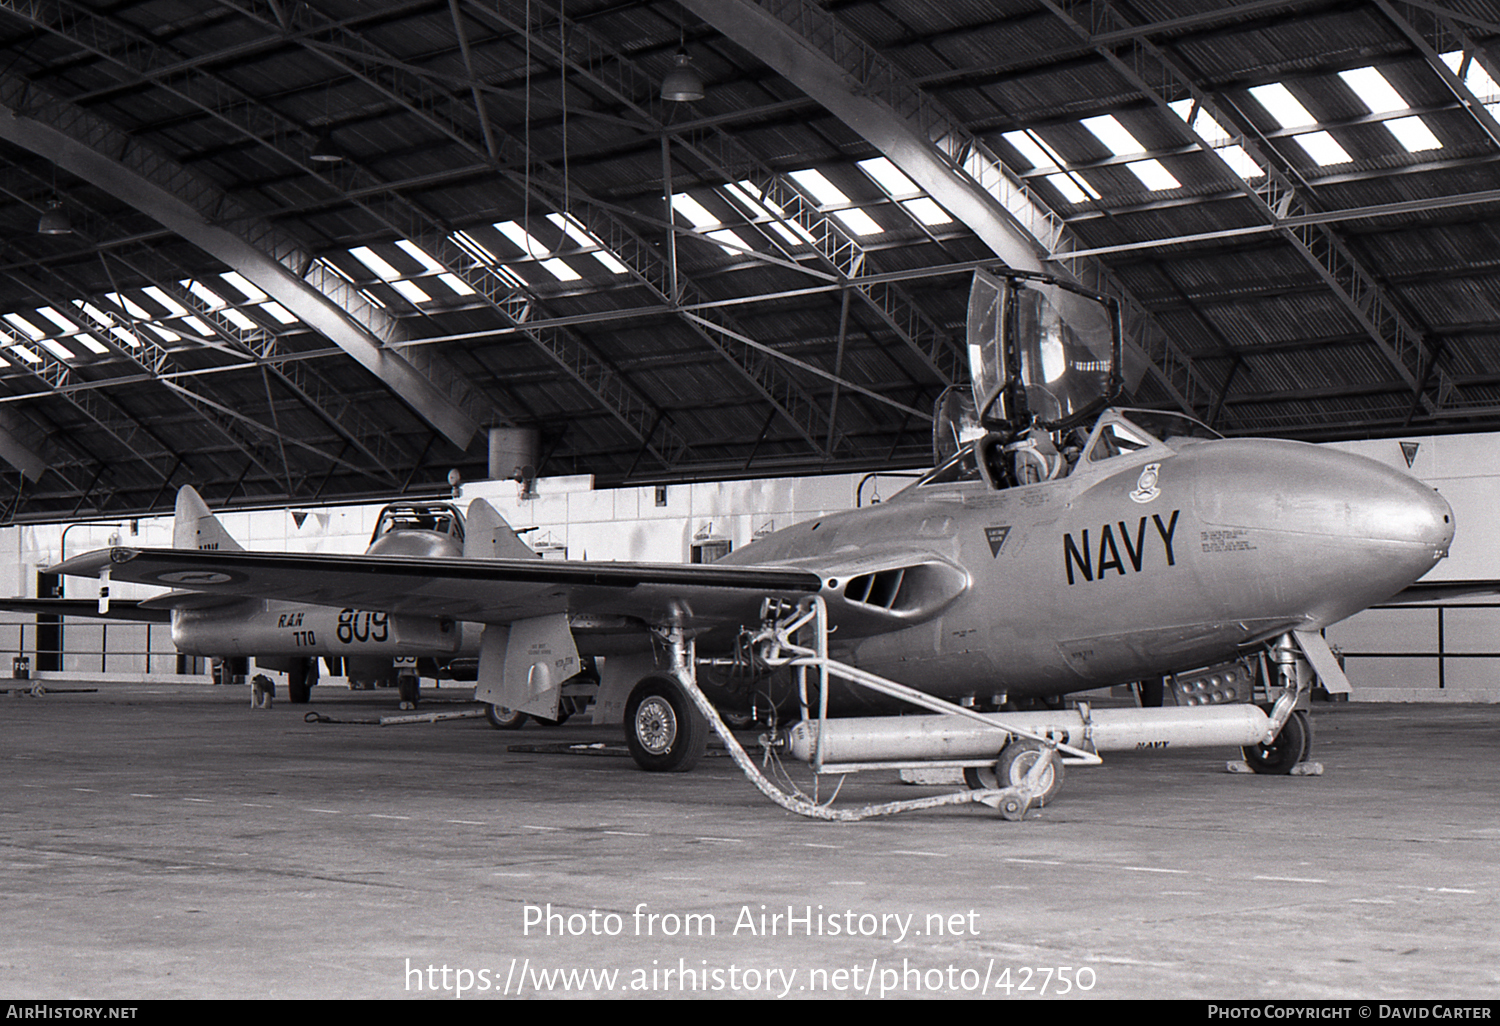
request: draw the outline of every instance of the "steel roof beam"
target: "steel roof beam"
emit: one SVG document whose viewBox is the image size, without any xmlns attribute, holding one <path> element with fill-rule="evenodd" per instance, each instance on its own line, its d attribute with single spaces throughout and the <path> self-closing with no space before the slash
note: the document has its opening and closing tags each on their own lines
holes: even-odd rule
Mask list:
<svg viewBox="0 0 1500 1026">
<path fill-rule="evenodd" d="M 1212 409 L 1217 391 L 1202 380 L 1189 359 L 1101 263 L 1087 259 L 1072 261 L 1065 254 L 1076 245 L 1065 224 L 1013 175 L 987 146 L 891 63 L 846 29 L 831 13 L 811 0 L 681 0 L 684 6 L 816 100 L 879 149 L 910 178 L 968 226 L 1008 265 L 1021 270 L 1041 270 L 1045 261 L 1056 258 L 1055 271 L 1122 300 L 1129 339 L 1143 349 L 1148 369 L 1181 409 L 1197 414 Z"/>
<path fill-rule="evenodd" d="M 1158 107 L 1169 122 L 1176 125 L 1241 193 L 1259 216 L 1274 227 L 1364 330 L 1415 397 L 1431 413 L 1452 402 L 1463 402 L 1446 372 L 1437 365 L 1423 335 L 1328 225 L 1299 221 L 1290 224 L 1285 219 L 1315 212 L 1286 173 L 1270 161 L 1257 141 L 1250 136 L 1239 113 L 1223 109 L 1174 60 L 1143 35 L 1121 37 L 1131 26 L 1106 0 L 1090 0 L 1065 6 L 1054 0 L 1040 0 L 1054 15 L 1082 38 L 1089 41 L 1094 33 L 1108 26 L 1119 43 L 1095 46 L 1096 52 L 1127 81 Z M 1240 145 L 1264 172 L 1265 184 L 1257 189 L 1232 170 L 1215 148 L 1192 127 L 1191 119 L 1201 107 L 1225 130 L 1240 134 L 1230 142 Z M 1195 105 L 1187 123 L 1170 109 L 1168 100 L 1191 97 Z M 1115 51 L 1116 44 L 1126 50 L 1123 56 Z"/>
<path fill-rule="evenodd" d="M 852 285 L 852 292 L 916 354 L 945 386 L 967 379 L 966 353 L 960 344 L 895 283 L 860 282 L 869 251 L 832 216 L 806 197 L 789 179 L 769 167 L 732 135 L 718 126 L 706 125 L 685 129 L 666 123 L 660 115 L 659 83 L 635 62 L 581 22 L 560 16 L 556 32 L 547 26 L 533 30 L 533 38 L 553 59 L 566 63 L 653 130 L 670 138 L 677 151 L 686 150 L 727 183 L 749 178 L 784 212 L 779 216 L 768 206 L 775 222 L 789 228 L 792 221 L 814 241 L 813 250 L 824 263 Z M 488 8 L 476 13 L 513 31 L 524 31 L 524 27 Z M 795 268 L 795 255 L 785 253 Z"/>
<path fill-rule="evenodd" d="M 481 159 L 489 155 L 471 139 L 466 115 L 459 117 L 450 94 L 427 81 L 421 69 L 400 66 L 365 38 L 338 32 L 337 47 L 306 37 L 301 44 L 334 66 L 355 75 Z M 574 199 L 580 205 L 569 211 L 628 267 L 639 282 L 671 302 L 669 276 L 654 248 L 612 213 L 572 185 L 561 172 L 523 150 L 517 140 L 499 133 L 494 136 L 523 159 L 530 172 L 523 174 L 503 166 L 497 169 L 512 183 L 563 209 L 563 199 Z M 719 353 L 767 400 L 776 407 L 819 455 L 827 420 L 818 403 L 772 358 L 740 342 L 740 333 L 731 321 L 723 325 L 725 331 L 712 331 L 697 323 L 688 326 Z M 553 339 L 542 339 L 542 344 L 580 382 L 593 389 L 592 379 L 579 376 L 577 356 L 597 365 L 599 361 L 580 346 L 559 354 Z M 486 294 L 497 291 L 497 284 L 513 294 L 527 310 L 538 300 L 530 296 L 521 297 L 515 284 L 501 280 L 489 285 Z M 432 239 L 433 255 L 444 263 L 442 251 L 456 248 Z M 253 14 L 246 0 L 232 0 L 232 5 Z M 613 396 L 601 392 L 601 401 L 613 409 Z M 365 59 L 373 61 L 383 73 L 361 65 Z M 306 18 L 314 14 L 304 7 L 296 13 Z"/>
<path fill-rule="evenodd" d="M 308 271 L 316 266 L 297 243 L 243 209 L 213 185 L 98 118 L 26 81 L 8 77 L 0 81 L 0 135 L 115 195 L 240 272 L 302 320 L 338 345 L 458 448 L 468 448 L 479 422 L 392 347 L 396 325 L 334 277 Z M 0 9 L 150 80 L 163 68 L 180 64 L 170 52 L 106 19 L 62 0 L 0 0 Z M 289 135 L 305 131 L 277 117 L 216 78 L 187 69 L 195 94 L 166 80 L 157 83 L 262 143 L 261 132 L 283 147 Z"/>
</svg>

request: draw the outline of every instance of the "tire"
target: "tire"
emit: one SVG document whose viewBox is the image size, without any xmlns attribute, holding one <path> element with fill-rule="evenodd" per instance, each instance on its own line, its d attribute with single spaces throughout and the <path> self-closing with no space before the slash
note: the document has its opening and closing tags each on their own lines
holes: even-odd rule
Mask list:
<svg viewBox="0 0 1500 1026">
<path fill-rule="evenodd" d="M 1065 776 L 1065 766 L 1052 750 L 1031 739 L 1016 739 L 1007 744 L 993 767 L 971 767 L 964 770 L 965 783 L 972 789 L 1001 789 L 1019 786 L 1038 758 L 1051 758 L 1051 767 L 1045 771 L 1041 782 L 1042 788 L 1033 801 L 1039 808 L 1052 801 L 1060 790 Z"/>
<path fill-rule="evenodd" d="M 555 719 L 541 717 L 533 715 L 531 718 L 535 720 L 539 725 L 546 727 L 555 727 L 560 726 L 566 722 L 571 716 L 571 711 L 564 709 L 560 709 L 559 716 Z"/>
<path fill-rule="evenodd" d="M 654 676 L 643 679 L 632 691 L 625 707 L 624 721 L 627 745 L 634 760 L 644 770 L 652 772 L 686 772 L 694 767 L 705 751 L 709 729 L 707 721 L 672 678 Z"/>
<path fill-rule="evenodd" d="M 516 730 L 521 728 L 528 717 L 526 713 L 493 704 L 485 703 L 485 718 L 493 728 L 501 730 Z"/>
<path fill-rule="evenodd" d="M 409 674 L 403 674 L 397 677 L 396 684 L 400 709 L 415 709 L 420 701 L 420 678 Z"/>
<path fill-rule="evenodd" d="M 1305 712 L 1299 710 L 1293 712 L 1286 722 L 1277 738 L 1269 745 L 1246 746 L 1242 748 L 1243 757 L 1253 771 L 1260 774 L 1277 775 L 1289 775 L 1294 767 L 1307 759 L 1311 752 L 1312 742 L 1312 728 L 1310 720 Z"/>
<path fill-rule="evenodd" d="M 288 672 L 288 691 L 289 701 L 294 704 L 306 704 L 310 701 L 311 689 L 317 678 L 317 662 L 312 659 L 293 659 Z"/>
</svg>

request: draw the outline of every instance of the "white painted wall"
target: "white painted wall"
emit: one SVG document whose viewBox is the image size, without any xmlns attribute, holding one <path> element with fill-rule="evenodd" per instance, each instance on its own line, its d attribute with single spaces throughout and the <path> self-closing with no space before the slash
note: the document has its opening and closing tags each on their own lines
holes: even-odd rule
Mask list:
<svg viewBox="0 0 1500 1026">
<path fill-rule="evenodd" d="M 1421 701 L 1500 702 L 1500 598 L 1475 597 L 1412 608 L 1380 608 L 1368 610 L 1327 630 L 1327 639 L 1345 653 L 1345 667 L 1358 701 Z M 1330 447 L 1363 455 L 1409 473 L 1440 491 L 1454 509 L 1456 532 L 1450 555 L 1427 576 L 1432 581 L 1500 580 L 1500 547 L 1496 547 L 1500 505 L 1500 434 L 1472 434 L 1336 443 Z M 1418 446 L 1409 469 L 1400 442 Z"/>
</svg>

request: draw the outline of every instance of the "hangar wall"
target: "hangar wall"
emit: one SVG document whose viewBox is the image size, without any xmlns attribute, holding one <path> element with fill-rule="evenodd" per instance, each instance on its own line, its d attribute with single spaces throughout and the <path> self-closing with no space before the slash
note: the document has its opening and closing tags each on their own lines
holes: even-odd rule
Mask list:
<svg viewBox="0 0 1500 1026">
<path fill-rule="evenodd" d="M 1358 701 L 1416 701 L 1500 702 L 1500 599 L 1477 597 L 1429 604 L 1372 608 L 1330 628 L 1325 634 L 1340 653 Z M 1456 532 L 1450 555 L 1426 579 L 1436 581 L 1500 581 L 1500 549 L 1496 546 L 1500 500 L 1500 434 L 1471 434 L 1334 443 L 1331 447 L 1363 455 L 1408 472 L 1437 489 L 1454 509 Z"/>
</svg>

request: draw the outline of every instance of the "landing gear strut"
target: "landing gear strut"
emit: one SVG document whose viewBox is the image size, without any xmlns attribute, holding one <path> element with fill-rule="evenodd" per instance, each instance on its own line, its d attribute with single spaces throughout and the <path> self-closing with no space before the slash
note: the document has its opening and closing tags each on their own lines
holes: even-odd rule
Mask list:
<svg viewBox="0 0 1500 1026">
<path fill-rule="evenodd" d="M 1307 713 L 1294 707 L 1310 688 L 1310 671 L 1292 635 L 1287 633 L 1278 638 L 1270 650 L 1281 692 L 1273 705 L 1265 709 L 1271 721 L 1260 744 L 1241 748 L 1245 762 L 1254 773 L 1273 775 L 1290 775 L 1310 758 L 1312 743 L 1312 725 Z"/>
</svg>

